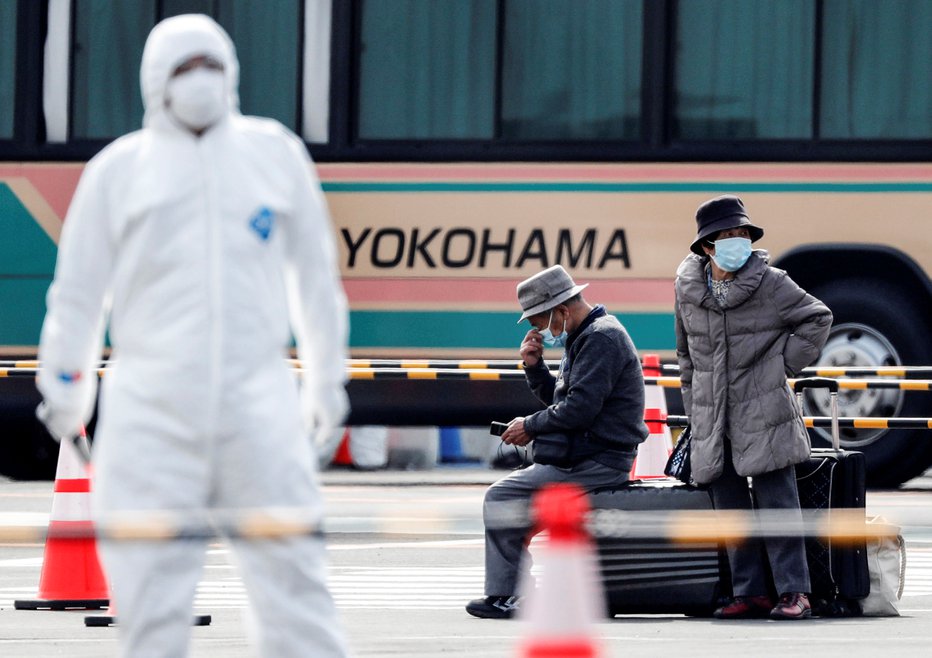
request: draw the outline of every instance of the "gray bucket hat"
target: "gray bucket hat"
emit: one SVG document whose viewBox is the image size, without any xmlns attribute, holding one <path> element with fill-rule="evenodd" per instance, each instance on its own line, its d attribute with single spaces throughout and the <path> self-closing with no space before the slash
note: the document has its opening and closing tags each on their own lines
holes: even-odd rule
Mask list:
<svg viewBox="0 0 932 658">
<path fill-rule="evenodd" d="M 701 256 L 706 255 L 700 244 L 707 238 L 723 230 L 744 227 L 748 229 L 751 241 L 755 242 L 763 236 L 764 232 L 761 228 L 751 223 L 743 203 L 739 197 L 732 195 L 723 195 L 707 201 L 700 205 L 696 212 L 697 234 L 690 247 L 691 251 Z"/>
<path fill-rule="evenodd" d="M 577 285 L 561 265 L 555 265 L 517 284 L 517 296 L 523 311 L 518 323 L 532 316 L 552 308 L 566 301 L 586 288 L 590 284 Z"/>
</svg>

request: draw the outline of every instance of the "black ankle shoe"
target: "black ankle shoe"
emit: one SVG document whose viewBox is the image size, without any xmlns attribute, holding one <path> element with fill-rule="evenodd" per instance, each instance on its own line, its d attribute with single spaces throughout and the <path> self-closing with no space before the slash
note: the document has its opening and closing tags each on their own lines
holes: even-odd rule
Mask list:
<svg viewBox="0 0 932 658">
<path fill-rule="evenodd" d="M 520 606 L 520 597 L 512 595 L 513 596 L 491 596 L 470 601 L 466 606 L 466 611 L 471 615 L 479 618 L 502 619 L 511 619 Z"/>
</svg>

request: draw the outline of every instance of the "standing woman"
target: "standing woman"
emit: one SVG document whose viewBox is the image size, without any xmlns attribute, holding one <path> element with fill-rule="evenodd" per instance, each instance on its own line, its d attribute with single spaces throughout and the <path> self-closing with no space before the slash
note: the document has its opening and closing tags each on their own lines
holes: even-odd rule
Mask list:
<svg viewBox="0 0 932 658">
<path fill-rule="evenodd" d="M 825 305 L 795 284 L 785 272 L 770 266 L 767 251 L 753 250 L 751 244 L 763 237 L 763 230 L 752 224 L 740 198 L 726 194 L 703 203 L 696 212 L 697 235 L 687 256 L 677 269 L 675 317 L 677 349 L 685 411 L 690 417 L 693 437 L 691 445 L 692 476 L 696 484 L 709 485 L 715 509 L 752 509 L 748 478 L 753 478 L 754 498 L 759 509 L 800 510 L 794 466 L 810 457 L 810 443 L 801 414 L 785 378 L 795 376 L 817 358 L 832 325 L 832 314 Z M 810 581 L 802 537 L 744 541 L 727 544 L 734 598 L 713 613 L 720 619 L 763 617 L 798 620 L 812 616 L 809 601 Z M 767 560 L 779 598 L 775 605 L 769 597 Z"/>
</svg>

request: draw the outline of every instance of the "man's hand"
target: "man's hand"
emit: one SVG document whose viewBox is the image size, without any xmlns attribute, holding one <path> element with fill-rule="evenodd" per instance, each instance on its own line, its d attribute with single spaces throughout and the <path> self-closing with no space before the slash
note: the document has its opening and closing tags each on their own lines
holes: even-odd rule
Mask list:
<svg viewBox="0 0 932 658">
<path fill-rule="evenodd" d="M 526 432 L 524 422 L 524 417 L 515 417 L 509 424 L 502 436 L 502 442 L 509 445 L 526 446 L 533 438 Z"/>
<path fill-rule="evenodd" d="M 311 420 L 314 431 L 319 435 L 326 435 L 341 427 L 349 412 L 349 401 L 344 387 L 340 384 L 322 387 L 316 391 L 312 399 Z"/>
<path fill-rule="evenodd" d="M 54 408 L 43 400 L 36 409 L 36 416 L 43 424 L 56 441 L 73 438 L 79 434 L 82 425 L 82 421 L 80 412 Z"/>
<path fill-rule="evenodd" d="M 531 328 L 527 333 L 520 347 L 520 355 L 525 366 L 530 367 L 536 366 L 543 357 L 543 345 L 540 332 L 535 328 Z"/>
</svg>

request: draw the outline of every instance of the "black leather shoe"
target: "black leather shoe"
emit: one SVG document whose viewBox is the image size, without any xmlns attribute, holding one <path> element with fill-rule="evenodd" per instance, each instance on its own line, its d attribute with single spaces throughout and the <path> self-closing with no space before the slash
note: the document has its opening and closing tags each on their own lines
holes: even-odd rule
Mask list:
<svg viewBox="0 0 932 658">
<path fill-rule="evenodd" d="M 479 618 L 502 619 L 511 619 L 520 606 L 520 597 L 512 595 L 511 596 L 490 596 L 470 601 L 466 606 L 466 611 L 471 615 Z"/>
</svg>

